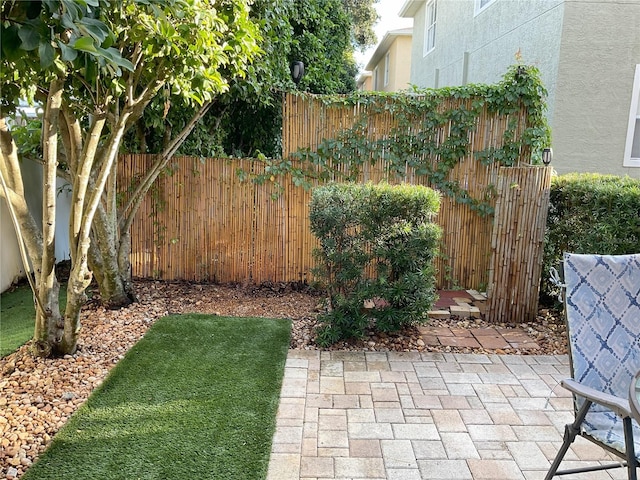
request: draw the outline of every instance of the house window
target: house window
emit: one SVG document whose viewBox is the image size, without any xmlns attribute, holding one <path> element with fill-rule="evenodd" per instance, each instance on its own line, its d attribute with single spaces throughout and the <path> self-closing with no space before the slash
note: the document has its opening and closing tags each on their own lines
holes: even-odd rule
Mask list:
<svg viewBox="0 0 640 480">
<path fill-rule="evenodd" d="M 624 166 L 629 167 L 640 167 L 640 64 L 636 66 L 632 93 L 626 143 L 624 157 Z"/>
<path fill-rule="evenodd" d="M 386 87 L 389 83 L 389 77 L 390 57 L 390 52 L 387 52 L 386 56 L 385 56 L 384 77 L 384 86 Z"/>
<path fill-rule="evenodd" d="M 477 15 L 495 1 L 496 0 L 475 0 L 475 6 L 474 15 Z"/>
<path fill-rule="evenodd" d="M 425 25 L 424 48 L 423 55 L 425 56 L 435 48 L 436 19 L 436 0 L 431 0 L 427 2 L 426 9 Z"/>
<path fill-rule="evenodd" d="M 376 67 L 374 68 L 373 81 L 373 90 L 378 90 L 379 86 L 378 75 L 378 67 Z"/>
</svg>

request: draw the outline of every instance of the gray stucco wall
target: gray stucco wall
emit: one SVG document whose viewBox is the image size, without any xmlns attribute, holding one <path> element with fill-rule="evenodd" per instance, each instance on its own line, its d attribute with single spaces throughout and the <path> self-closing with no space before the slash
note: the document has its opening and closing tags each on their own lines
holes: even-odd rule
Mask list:
<svg viewBox="0 0 640 480">
<path fill-rule="evenodd" d="M 435 50 L 423 57 L 425 10 L 426 1 L 414 17 L 414 36 L 411 81 L 418 86 L 435 87 L 460 85 L 464 83 L 465 51 L 467 55 L 467 66 L 466 77 L 467 83 L 494 83 L 499 81 L 510 66 L 519 62 L 536 66 L 541 72 L 542 79 L 549 93 L 549 104 L 553 105 L 557 77 L 561 30 L 563 18 L 563 0 L 497 0 L 475 16 L 475 0 L 437 0 L 436 38 Z"/>
<path fill-rule="evenodd" d="M 523 63 L 537 66 L 548 93 L 548 118 L 553 131 L 554 165 L 559 173 L 574 171 L 588 171 L 640 177 L 640 168 L 622 167 L 635 67 L 640 61 L 640 0 L 497 0 L 475 16 L 473 0 L 438 0 L 435 50 L 423 57 L 425 1 L 414 16 L 414 35 L 411 83 L 425 87 L 460 85 L 465 77 L 468 83 L 493 83 L 499 80 L 509 66 L 516 62 L 516 51 Z M 463 71 L 467 51 L 467 72 Z"/>
<path fill-rule="evenodd" d="M 559 173 L 574 171 L 609 173 L 640 178 L 640 168 L 623 167 L 623 159 L 635 69 L 635 65 L 640 63 L 640 0 L 622 0 L 607 2 L 592 0 L 567 0 L 565 6 L 565 19 L 562 35 L 555 113 L 552 121 L 555 164 Z"/>
<path fill-rule="evenodd" d="M 560 53 L 561 35 L 564 12 L 564 0 L 496 0 L 476 16 L 474 0 L 437 0 L 436 45 L 432 52 L 423 57 L 425 2 L 414 18 L 414 34 L 411 82 L 416 85 L 426 87 L 436 87 L 462 85 L 466 76 L 466 83 L 497 83 L 510 66 L 519 62 L 537 67 L 540 71 L 542 81 L 547 90 L 548 118 L 553 121 Z M 467 68 L 465 73 L 465 52 Z"/>
</svg>

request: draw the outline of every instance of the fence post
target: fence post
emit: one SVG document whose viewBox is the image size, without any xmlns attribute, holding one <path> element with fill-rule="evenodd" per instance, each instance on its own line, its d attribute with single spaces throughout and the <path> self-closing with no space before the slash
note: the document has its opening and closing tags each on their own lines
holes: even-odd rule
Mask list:
<svg viewBox="0 0 640 480">
<path fill-rule="evenodd" d="M 516 323 L 533 321 L 537 314 L 545 230 L 548 211 L 552 167 L 502 167 L 499 171 L 496 206 L 492 235 L 490 268 L 489 272 L 487 320 L 493 323 Z"/>
</svg>

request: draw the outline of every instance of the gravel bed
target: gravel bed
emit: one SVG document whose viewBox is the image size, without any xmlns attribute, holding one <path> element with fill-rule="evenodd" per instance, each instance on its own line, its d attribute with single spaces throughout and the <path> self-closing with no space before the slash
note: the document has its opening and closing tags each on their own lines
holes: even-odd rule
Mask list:
<svg viewBox="0 0 640 480">
<path fill-rule="evenodd" d="M 43 359 L 29 356 L 27 344 L 0 361 L 0 478 L 11 479 L 19 478 L 51 441 L 52 437 L 103 380 L 109 371 L 142 336 L 156 319 L 169 314 L 195 312 L 229 316 L 288 318 L 293 321 L 291 349 L 316 349 L 313 340 L 318 314 L 321 310 L 322 298 L 302 286 L 279 284 L 264 285 L 260 287 L 205 285 L 140 281 L 136 285 L 140 302 L 114 312 L 89 303 L 83 311 L 81 332 L 78 350 L 75 354 L 55 359 Z M 503 324 L 507 328 L 520 327 L 536 340 L 540 348 L 530 351 L 496 352 L 482 349 L 436 348 L 424 345 L 417 328 L 411 327 L 393 335 L 377 335 L 371 332 L 364 339 L 335 345 L 332 350 L 409 351 L 441 351 L 471 353 L 560 354 L 567 353 L 564 326 L 553 311 L 542 310 L 535 324 Z M 487 326 L 483 321 L 451 319 L 447 321 L 433 321 L 431 325 L 468 327 Z"/>
</svg>

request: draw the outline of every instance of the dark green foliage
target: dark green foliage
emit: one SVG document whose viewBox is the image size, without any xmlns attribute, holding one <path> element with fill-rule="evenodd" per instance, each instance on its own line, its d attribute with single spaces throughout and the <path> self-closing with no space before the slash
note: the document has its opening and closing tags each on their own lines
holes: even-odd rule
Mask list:
<svg viewBox="0 0 640 480">
<path fill-rule="evenodd" d="M 439 210 L 440 198 L 436 192 L 424 186 L 404 185 L 396 186 L 382 185 L 331 184 L 314 189 L 310 207 L 311 230 L 320 241 L 320 248 L 315 252 L 320 265 L 313 272 L 325 283 L 329 296 L 329 312 L 321 317 L 322 326 L 318 332 L 317 342 L 321 345 L 329 345 L 339 340 L 362 336 L 371 322 L 379 330 L 387 332 L 397 330 L 405 325 L 422 321 L 435 300 L 435 274 L 433 264 L 441 229 L 431 221 Z M 376 307 L 363 310 L 364 303 L 373 302 Z"/>
<path fill-rule="evenodd" d="M 640 181 L 627 177 L 593 174 L 569 174 L 554 178 L 551 185 L 550 204 L 545 243 L 543 273 L 541 289 L 542 302 L 548 303 L 556 293 L 553 287 L 548 280 L 549 267 L 559 268 L 563 253 L 626 254 L 640 252 Z"/>
<path fill-rule="evenodd" d="M 373 27 L 379 18 L 376 10 L 374 4 L 380 0 L 342 0 L 346 11 L 351 16 L 353 43 L 363 51 L 369 46 L 373 46 L 377 43 L 377 39 Z"/>
<path fill-rule="evenodd" d="M 262 479 L 266 477 L 277 408 L 290 335 L 290 321 L 255 318 L 230 318 L 191 314 L 165 317 L 159 320 L 112 371 L 104 382 L 55 437 L 50 447 L 26 473 L 24 479 L 88 479 L 214 479 L 237 480 Z"/>
<path fill-rule="evenodd" d="M 368 17 L 356 16 L 355 6 L 344 0 L 256 0 L 251 7 L 251 20 L 260 26 L 262 55 L 247 68 L 246 76 L 230 81 L 229 91 L 215 99 L 211 108 L 177 153 L 184 155 L 208 157 L 233 156 L 256 156 L 260 153 L 269 156 L 281 156 L 282 92 L 298 89 L 319 94 L 347 93 L 355 90 L 356 63 L 353 54 L 355 37 L 365 41 Z M 181 130 L 194 113 L 190 106 L 174 102 L 167 113 L 165 99 L 159 97 L 153 106 L 148 109 L 136 130 L 128 133 L 126 140 L 126 152 L 159 153 L 172 136 Z M 294 61 L 302 61 L 305 65 L 305 75 L 297 88 L 291 79 L 290 64 Z M 367 4 L 372 0 L 359 0 L 359 4 Z"/>
</svg>

